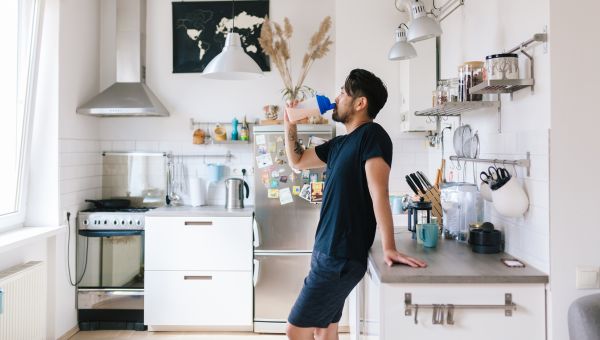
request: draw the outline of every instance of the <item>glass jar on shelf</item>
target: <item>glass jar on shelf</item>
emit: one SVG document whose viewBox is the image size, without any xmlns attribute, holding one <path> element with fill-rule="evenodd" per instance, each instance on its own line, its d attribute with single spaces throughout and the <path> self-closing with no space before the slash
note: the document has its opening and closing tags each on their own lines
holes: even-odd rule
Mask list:
<svg viewBox="0 0 600 340">
<path fill-rule="evenodd" d="M 471 94 L 470 91 L 471 88 L 479 84 L 483 81 L 484 73 L 484 63 L 480 61 L 472 61 L 470 62 L 466 62 L 459 67 L 458 92 L 458 97 L 459 101 L 481 101 L 483 98 L 482 94 Z"/>
</svg>

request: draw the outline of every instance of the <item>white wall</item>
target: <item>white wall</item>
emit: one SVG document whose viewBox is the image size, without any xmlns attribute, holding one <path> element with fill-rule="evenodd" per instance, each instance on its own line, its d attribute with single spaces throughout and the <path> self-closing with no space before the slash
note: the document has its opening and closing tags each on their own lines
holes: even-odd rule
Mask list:
<svg viewBox="0 0 600 340">
<path fill-rule="evenodd" d="M 481 158 L 518 159 L 525 158 L 528 151 L 532 154 L 531 175 L 527 176 L 524 168 L 516 168 L 516 174 L 525 187 L 530 199 L 530 208 L 522 218 L 505 218 L 496 213 L 492 204 L 486 202 L 486 219 L 491 221 L 506 234 L 506 251 L 545 272 L 549 272 L 549 208 L 548 131 L 550 127 L 550 77 L 549 54 L 544 51 L 543 45 L 538 45 L 530 50 L 534 55 L 535 91 L 525 89 L 515 93 L 512 101 L 509 95 L 502 95 L 502 133 L 498 133 L 498 119 L 496 110 L 488 109 L 469 112 L 463 115 L 463 121 L 479 132 L 481 144 Z M 457 67 L 465 61 L 486 60 L 484 56 L 505 51 L 532 37 L 534 33 L 542 32 L 548 21 L 548 0 L 520 1 L 489 0 L 485 1 L 466 1 L 464 5 L 442 22 L 443 34 L 441 38 L 441 79 L 458 77 Z M 453 179 L 473 182 L 473 166 L 468 164 L 465 178 L 457 165 L 447 161 L 447 178 L 453 171 Z M 430 149 L 430 174 L 440 165 L 441 149 Z M 446 133 L 445 157 L 455 154 L 452 144 L 453 133 Z M 520 70 L 523 77 L 528 76 L 529 65 L 520 54 Z M 492 164 L 479 164 L 477 168 L 477 180 L 480 172 Z M 509 171 L 514 175 L 515 169 L 508 167 Z"/>
<path fill-rule="evenodd" d="M 408 76 L 401 73 L 401 65 L 407 61 L 388 61 L 387 55 L 394 42 L 394 31 L 406 15 L 396 10 L 392 1 L 386 1 L 336 0 L 336 34 L 335 51 L 336 55 L 335 66 L 335 88 L 337 93 L 351 70 L 355 68 L 361 68 L 369 70 L 382 79 L 387 86 L 388 94 L 388 99 L 385 105 L 378 115 L 375 121 L 383 126 L 391 137 L 394 145 L 393 163 L 390 178 L 390 193 L 395 194 L 410 193 L 410 189 L 404 180 L 404 176 L 418 170 L 426 171 L 428 164 L 428 160 L 424 134 L 420 133 L 400 133 L 400 78 Z M 338 131 L 343 132 L 343 127 L 338 126 Z"/>
<path fill-rule="evenodd" d="M 600 166 L 597 129 L 600 124 L 600 113 L 595 103 L 597 96 L 597 80 L 600 76 L 600 69 L 589 65 L 596 65 L 600 51 L 597 34 L 597 15 L 600 11 L 600 3 L 591 0 L 572 2 L 550 0 L 550 26 L 551 58 L 550 62 L 551 80 L 551 116 L 552 126 L 551 137 L 550 170 L 552 180 L 550 186 L 550 214 L 551 226 L 550 233 L 551 269 L 550 285 L 552 309 L 551 314 L 553 339 L 568 339 L 567 326 L 567 310 L 572 301 L 581 296 L 600 292 L 599 290 L 575 290 L 575 266 L 600 266 L 600 230 L 598 221 L 593 218 L 598 208 L 600 183 L 595 180 L 597 171 Z"/>
</svg>

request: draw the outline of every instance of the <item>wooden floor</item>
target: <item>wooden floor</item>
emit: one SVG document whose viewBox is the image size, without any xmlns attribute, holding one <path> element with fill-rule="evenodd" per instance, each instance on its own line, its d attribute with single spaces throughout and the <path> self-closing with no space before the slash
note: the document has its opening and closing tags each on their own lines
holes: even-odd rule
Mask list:
<svg viewBox="0 0 600 340">
<path fill-rule="evenodd" d="M 82 331 L 74 335 L 70 340 L 83 340 L 88 339 L 92 340 L 109 339 L 125 339 L 129 340 L 148 339 L 175 340 L 226 340 L 287 340 L 286 335 L 270 335 L 251 333 L 212 333 L 190 332 L 149 332 L 127 331 Z M 340 340 L 349 340 L 349 334 L 340 334 Z"/>
</svg>

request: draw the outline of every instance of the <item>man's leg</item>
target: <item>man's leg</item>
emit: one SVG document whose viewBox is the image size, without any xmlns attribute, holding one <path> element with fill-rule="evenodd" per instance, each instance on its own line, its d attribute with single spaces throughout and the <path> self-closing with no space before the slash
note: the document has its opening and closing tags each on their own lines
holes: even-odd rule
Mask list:
<svg viewBox="0 0 600 340">
<path fill-rule="evenodd" d="M 299 327 L 293 325 L 288 322 L 286 328 L 286 334 L 289 340 L 314 340 L 314 336 L 315 328 L 311 328 Z"/>
<path fill-rule="evenodd" d="M 315 338 L 315 340 L 339 340 L 338 333 L 338 323 L 332 323 L 326 328 L 316 328 L 314 332 Z"/>
</svg>

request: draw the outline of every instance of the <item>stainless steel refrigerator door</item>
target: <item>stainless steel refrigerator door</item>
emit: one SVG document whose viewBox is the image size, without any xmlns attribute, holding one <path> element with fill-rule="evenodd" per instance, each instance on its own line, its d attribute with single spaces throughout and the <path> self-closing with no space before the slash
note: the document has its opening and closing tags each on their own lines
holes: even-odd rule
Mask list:
<svg viewBox="0 0 600 340">
<path fill-rule="evenodd" d="M 269 322 L 282 323 L 284 327 L 290 311 L 303 286 L 304 279 L 307 275 L 310 269 L 311 253 L 295 253 L 289 254 L 285 253 L 283 254 L 255 254 L 254 261 L 254 319 L 255 323 L 260 322 Z"/>
<path fill-rule="evenodd" d="M 302 174 L 294 173 L 288 164 L 283 140 L 284 136 L 283 131 L 279 132 L 268 131 L 263 133 L 255 130 L 255 140 L 254 151 L 255 157 L 267 151 L 271 156 L 274 165 L 260 168 L 256 162 L 255 181 L 255 251 L 311 251 L 312 249 L 320 212 L 320 204 L 314 204 L 294 195 L 292 203 L 281 205 L 279 198 L 268 198 L 269 189 L 279 190 L 285 188 L 292 190 L 295 185 L 301 187 L 307 180 L 302 178 Z M 328 140 L 332 138 L 332 132 L 304 132 L 300 131 L 298 136 L 306 145 L 311 135 Z M 316 173 L 321 181 L 324 169 L 313 169 L 310 173 Z M 281 182 L 281 176 L 286 176 L 285 180 Z M 272 181 L 276 181 L 276 186 L 272 185 Z M 273 176 L 276 171 L 277 176 Z M 260 143 L 264 140 L 264 144 Z"/>
</svg>

